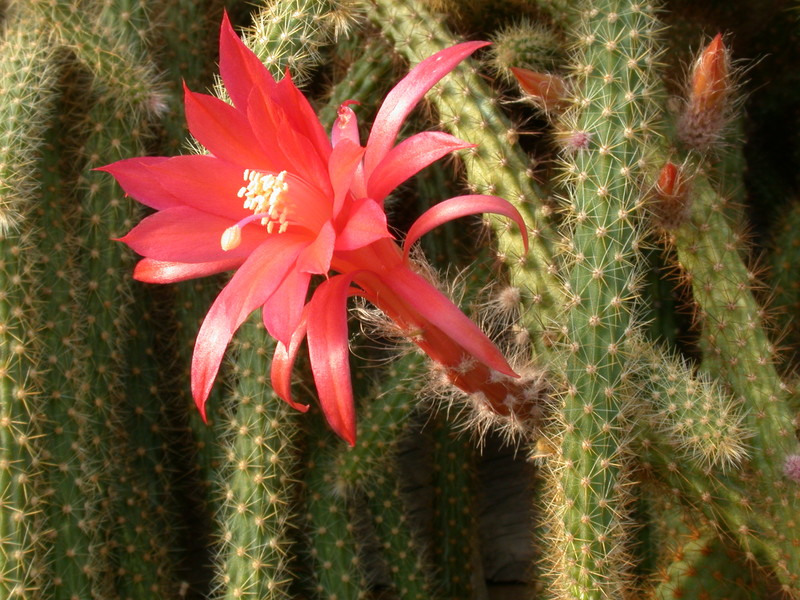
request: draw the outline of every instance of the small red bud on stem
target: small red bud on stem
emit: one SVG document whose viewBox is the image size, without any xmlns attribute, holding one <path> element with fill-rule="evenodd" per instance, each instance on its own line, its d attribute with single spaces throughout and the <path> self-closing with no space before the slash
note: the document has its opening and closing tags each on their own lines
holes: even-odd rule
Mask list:
<svg viewBox="0 0 800 600">
<path fill-rule="evenodd" d="M 692 69 L 687 101 L 678 123 L 678 137 L 687 147 L 699 150 L 707 150 L 721 138 L 721 133 L 730 112 L 730 94 L 732 88 L 729 51 L 724 45 L 721 34 L 717 34 L 696 60 Z"/>
<path fill-rule="evenodd" d="M 559 112 L 565 108 L 567 103 L 566 99 L 567 93 L 566 84 L 563 78 L 559 76 L 545 73 L 540 73 L 527 69 L 515 67 L 511 67 L 511 70 L 527 97 L 548 112 Z"/>
<path fill-rule="evenodd" d="M 673 163 L 669 162 L 662 168 L 654 191 L 652 209 L 658 224 L 664 229 L 670 231 L 678 228 L 689 219 L 689 201 L 688 186 L 682 175 L 680 168 Z"/>
</svg>

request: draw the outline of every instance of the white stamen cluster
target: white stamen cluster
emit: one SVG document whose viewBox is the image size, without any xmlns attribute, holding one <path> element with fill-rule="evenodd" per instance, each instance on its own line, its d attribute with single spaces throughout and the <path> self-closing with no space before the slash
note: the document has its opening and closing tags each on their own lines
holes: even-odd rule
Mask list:
<svg viewBox="0 0 800 600">
<path fill-rule="evenodd" d="M 274 227 L 278 222 L 278 233 L 283 233 L 288 227 L 286 205 L 281 199 L 282 194 L 288 189 L 288 185 L 284 180 L 287 171 L 283 171 L 276 175 L 245 169 L 243 177 L 248 183 L 239 190 L 238 197 L 245 198 L 244 208 L 252 211 L 257 215 L 263 215 L 260 223 L 266 226 L 268 233 L 273 233 Z"/>
</svg>

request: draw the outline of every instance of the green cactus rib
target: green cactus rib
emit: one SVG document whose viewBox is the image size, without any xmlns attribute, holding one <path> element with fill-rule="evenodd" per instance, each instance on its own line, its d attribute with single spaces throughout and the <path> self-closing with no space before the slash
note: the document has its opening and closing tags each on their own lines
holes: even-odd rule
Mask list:
<svg viewBox="0 0 800 600">
<path fill-rule="evenodd" d="M 44 417 L 39 385 L 41 349 L 37 341 L 36 320 L 39 309 L 36 265 L 41 260 L 35 245 L 35 199 L 41 188 L 38 173 L 44 142 L 43 136 L 55 107 L 56 80 L 51 61 L 52 51 L 44 42 L 46 38 L 38 27 L 28 27 L 29 23 L 14 19 L 6 24 L 0 44 L 0 194 L 0 596 L 7 598 L 44 598 L 47 579 L 44 572 L 45 528 L 41 514 L 41 505 L 46 488 L 42 480 L 43 450 L 39 444 Z"/>
<path fill-rule="evenodd" d="M 699 318 L 703 328 L 702 340 L 708 363 L 728 384 L 735 397 L 743 397 L 748 415 L 746 424 L 753 429 L 751 468 L 741 472 L 752 505 L 761 507 L 773 525 L 770 529 L 779 533 L 777 539 L 770 537 L 768 553 L 781 581 L 800 594 L 800 523 L 796 518 L 800 494 L 797 484 L 786 479 L 782 469 L 786 456 L 799 453 L 788 399 L 789 391 L 777 372 L 774 362 L 775 350 L 765 331 L 761 310 L 752 293 L 753 278 L 738 253 L 742 241 L 729 226 L 723 211 L 724 201 L 701 174 L 692 180 L 692 213 L 690 222 L 673 232 L 679 265 L 691 282 Z"/>
<path fill-rule="evenodd" d="M 95 76 L 94 86 L 98 93 L 105 96 L 109 101 L 118 100 L 120 108 L 133 109 L 149 114 L 160 113 L 163 109 L 163 95 L 159 88 L 158 70 L 144 49 L 143 33 L 147 30 L 146 3 L 133 0 L 111 3 L 104 7 L 100 3 L 80 10 L 73 0 L 30 0 L 25 9 L 49 25 L 55 36 L 55 43 L 70 49 L 75 55 L 78 61 Z"/>
<path fill-rule="evenodd" d="M 800 356 L 800 321 L 796 317 L 800 312 L 800 280 L 796 275 L 800 267 L 800 239 L 797 234 L 800 229 L 800 202 L 796 198 L 785 210 L 780 212 L 780 223 L 775 223 L 773 237 L 771 241 L 772 251 L 770 262 L 771 287 L 776 291 L 773 303 L 778 312 L 777 318 L 786 335 L 784 341 L 789 347 L 788 355 Z"/>
<path fill-rule="evenodd" d="M 549 511 L 555 520 L 551 550 L 556 588 L 564 598 L 620 598 L 631 585 L 628 519 L 631 480 L 624 463 L 629 437 L 625 423 L 628 407 L 623 388 L 628 372 L 628 339 L 637 326 L 635 318 L 640 272 L 638 246 L 640 235 L 640 181 L 650 138 L 654 110 L 653 36 L 659 28 L 651 5 L 621 0 L 584 3 L 579 26 L 572 33 L 576 44 L 572 60 L 576 105 L 561 118 L 562 134 L 574 144 L 563 151 L 571 241 L 567 285 L 571 298 L 565 317 L 570 351 L 565 368 L 569 384 L 561 414 L 561 453 L 548 464 L 552 472 L 554 496 Z"/>
<path fill-rule="evenodd" d="M 306 520 L 305 527 L 310 543 L 311 561 L 313 565 L 313 595 L 321 600 L 355 600 L 361 597 L 366 585 L 357 551 L 358 545 L 347 500 L 342 490 L 338 489 L 334 468 L 335 446 L 342 442 L 333 438 L 322 418 L 309 415 L 309 420 L 315 420 L 310 436 L 313 441 L 305 472 L 306 497 Z"/>
<path fill-rule="evenodd" d="M 405 504 L 400 490 L 397 473 L 388 462 L 380 473 L 373 474 L 372 483 L 366 491 L 366 505 L 371 524 L 383 552 L 383 560 L 387 565 L 394 589 L 399 598 L 411 600 L 435 600 L 447 598 L 436 577 L 439 573 L 432 572 L 431 567 L 426 560 L 421 543 L 406 518 Z M 470 596 L 452 596 L 466 600 Z"/>
<path fill-rule="evenodd" d="M 242 326 L 235 341 L 235 354 L 231 375 L 235 382 L 231 395 L 229 420 L 221 424 L 224 458 L 215 479 L 223 498 L 215 521 L 220 525 L 215 597 L 235 599 L 267 599 L 290 598 L 290 524 L 295 517 L 291 502 L 297 495 L 293 484 L 299 456 L 296 446 L 298 439 L 298 413 L 270 392 L 266 377 L 274 345 L 259 319 L 252 318 Z"/>
<path fill-rule="evenodd" d="M 452 423 L 437 414 L 432 433 L 433 443 L 434 527 L 435 537 L 433 544 L 432 561 L 436 567 L 439 583 L 437 590 L 441 598 L 465 600 L 478 597 L 486 591 L 476 588 L 474 574 L 483 572 L 476 568 L 475 561 L 480 559 L 480 550 L 478 546 L 477 520 L 473 511 L 476 485 L 474 468 L 476 451 L 472 443 L 456 431 Z"/>
<path fill-rule="evenodd" d="M 514 81 L 514 77 L 510 67 L 524 68 L 539 72 L 553 72 L 563 63 L 565 52 L 561 38 L 555 30 L 541 23 L 531 21 L 526 19 L 508 26 L 498 32 L 494 35 L 490 58 L 488 62 L 492 69 L 507 81 Z"/>
<path fill-rule="evenodd" d="M 508 200 L 518 208 L 526 221 L 531 239 L 531 249 L 524 257 L 520 255 L 522 247 L 519 231 L 505 219 L 491 219 L 498 237 L 498 254 L 509 264 L 514 284 L 530 291 L 539 319 L 526 323 L 532 334 L 541 330 L 542 322 L 549 323 L 561 296 L 560 288 L 555 278 L 551 247 L 554 237 L 547 222 L 550 209 L 543 201 L 547 194 L 538 188 L 532 178 L 530 161 L 517 144 L 518 132 L 500 111 L 496 97 L 469 64 L 465 63 L 458 67 L 438 84 L 427 97 L 437 109 L 442 126 L 455 136 L 478 146 L 461 154 L 466 169 L 467 179 L 474 192 L 498 195 Z M 418 0 L 378 0 L 367 8 L 370 19 L 392 42 L 396 51 L 414 64 L 457 41 Z M 540 344 L 540 336 L 532 335 L 533 344 Z"/>
<path fill-rule="evenodd" d="M 41 375 L 42 409 L 46 417 L 43 427 L 43 438 L 46 442 L 45 478 L 50 491 L 43 512 L 49 524 L 48 538 L 50 570 L 57 575 L 49 592 L 54 600 L 86 597 L 99 586 L 100 571 L 97 557 L 91 552 L 101 541 L 97 520 L 89 517 L 103 499 L 94 469 L 97 465 L 86 452 L 91 436 L 94 405 L 82 388 L 88 366 L 83 359 L 88 354 L 82 327 L 86 320 L 82 301 L 83 288 L 76 267 L 76 256 L 80 250 L 73 237 L 79 216 L 71 183 L 76 175 L 71 172 L 75 148 L 64 143 L 63 132 L 74 115 L 65 99 L 46 137 L 50 141 L 44 148 L 39 176 L 42 185 L 37 208 L 38 234 L 36 244 L 43 257 L 38 274 L 41 307 L 38 313 L 42 361 L 46 366 Z"/>
</svg>

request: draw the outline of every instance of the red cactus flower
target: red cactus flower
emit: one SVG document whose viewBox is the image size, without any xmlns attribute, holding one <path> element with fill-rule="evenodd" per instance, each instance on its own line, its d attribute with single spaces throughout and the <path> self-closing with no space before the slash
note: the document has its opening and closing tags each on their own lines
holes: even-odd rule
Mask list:
<svg viewBox="0 0 800 600">
<path fill-rule="evenodd" d="M 461 389 L 481 388 L 480 377 L 499 404 L 507 398 L 497 378 L 516 376 L 500 352 L 464 314 L 409 265 L 408 249 L 421 235 L 443 222 L 469 214 L 492 211 L 512 218 L 525 231 L 521 216 L 507 201 L 492 196 L 472 195 L 453 198 L 431 208 L 411 227 L 402 250 L 389 233 L 382 201 L 395 187 L 447 153 L 472 146 L 444 132 L 422 132 L 394 145 L 402 123 L 426 92 L 484 42 L 463 43 L 444 50 L 418 64 L 390 91 L 376 117 L 366 145 L 360 146 L 356 116 L 346 103 L 341 107 L 329 139 L 310 105 L 288 75 L 278 82 L 235 34 L 226 16 L 223 20 L 220 39 L 220 73 L 233 105 L 214 97 L 185 90 L 186 117 L 191 134 L 210 152 L 206 155 L 132 158 L 104 167 L 134 199 L 156 210 L 120 239 L 144 257 L 137 265 L 133 277 L 144 282 L 169 283 L 235 269 L 233 276 L 213 303 L 197 336 L 191 374 L 193 395 L 201 415 L 230 338 L 251 312 L 261 306 L 265 327 L 278 341 L 271 373 L 275 392 L 299 411 L 308 407 L 293 401 L 289 390 L 292 364 L 300 342 L 306 337 L 321 408 L 332 428 L 351 445 L 355 443 L 355 417 L 348 363 L 346 298 L 359 294 L 378 306 L 449 372 Z M 310 279 L 314 274 L 326 277 L 307 301 Z M 480 367 L 471 372 L 455 371 L 467 360 Z"/>
</svg>

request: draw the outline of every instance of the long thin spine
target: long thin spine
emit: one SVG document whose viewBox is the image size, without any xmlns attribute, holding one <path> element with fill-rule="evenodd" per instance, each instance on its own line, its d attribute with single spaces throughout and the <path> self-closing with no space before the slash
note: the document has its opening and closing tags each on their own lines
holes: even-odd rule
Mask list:
<svg viewBox="0 0 800 600">
<path fill-rule="evenodd" d="M 654 47 L 653 37 L 658 28 L 653 6 L 643 3 L 613 0 L 583 3 L 574 37 L 574 107 L 561 118 L 562 135 L 572 144 L 562 153 L 568 197 L 570 247 L 567 286 L 571 297 L 565 316 L 570 352 L 565 363 L 569 387 L 561 412 L 560 453 L 548 463 L 552 479 L 551 518 L 554 522 L 552 546 L 554 584 L 563 598 L 620 598 L 631 591 L 629 509 L 631 480 L 624 463 L 630 436 L 625 423 L 627 408 L 623 385 L 628 375 L 628 338 L 637 325 L 635 316 L 641 273 L 639 252 L 641 203 L 639 187 L 656 105 L 652 96 Z"/>
</svg>

